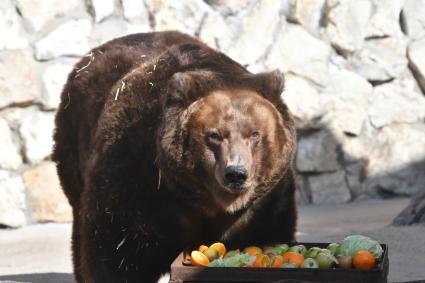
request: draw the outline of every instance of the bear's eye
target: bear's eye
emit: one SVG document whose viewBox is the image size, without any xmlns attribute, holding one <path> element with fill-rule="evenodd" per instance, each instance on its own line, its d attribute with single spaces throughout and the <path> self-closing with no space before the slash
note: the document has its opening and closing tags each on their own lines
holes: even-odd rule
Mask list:
<svg viewBox="0 0 425 283">
<path fill-rule="evenodd" d="M 174 96 L 171 96 L 167 98 L 165 102 L 165 106 L 166 108 L 181 107 L 183 103 L 182 99 L 179 98 Z"/>
<path fill-rule="evenodd" d="M 259 139 L 260 135 L 260 132 L 258 131 L 254 131 L 252 132 L 250 137 L 255 140 Z"/>
<path fill-rule="evenodd" d="M 214 131 L 215 132 L 211 132 L 207 133 L 207 137 L 209 141 L 214 142 L 216 143 L 221 141 L 222 139 L 222 138 L 219 133 Z"/>
</svg>

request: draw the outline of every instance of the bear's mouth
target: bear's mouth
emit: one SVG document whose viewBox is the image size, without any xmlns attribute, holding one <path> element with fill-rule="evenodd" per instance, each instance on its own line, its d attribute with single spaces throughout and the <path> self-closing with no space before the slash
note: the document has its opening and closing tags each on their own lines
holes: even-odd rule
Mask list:
<svg viewBox="0 0 425 283">
<path fill-rule="evenodd" d="M 239 195 L 243 193 L 247 190 L 248 186 L 249 185 L 245 182 L 225 182 L 223 188 L 224 189 L 232 194 Z"/>
<path fill-rule="evenodd" d="M 226 184 L 218 182 L 218 184 L 214 187 L 214 191 L 213 195 L 215 200 L 226 212 L 230 213 L 234 213 L 239 210 L 245 207 L 249 201 L 253 193 L 253 190 L 249 189 L 254 185 L 250 182 L 246 182 L 241 184 L 230 183 Z"/>
</svg>

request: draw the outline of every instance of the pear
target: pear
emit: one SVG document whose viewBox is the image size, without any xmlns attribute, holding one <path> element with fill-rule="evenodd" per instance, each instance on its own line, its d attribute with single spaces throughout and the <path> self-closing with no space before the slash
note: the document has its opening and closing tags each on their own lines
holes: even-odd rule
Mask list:
<svg viewBox="0 0 425 283">
<path fill-rule="evenodd" d="M 347 268 L 347 269 L 352 267 L 353 263 L 353 257 L 351 256 L 346 256 L 340 255 L 336 257 L 338 261 L 338 266 L 342 268 Z"/>
</svg>

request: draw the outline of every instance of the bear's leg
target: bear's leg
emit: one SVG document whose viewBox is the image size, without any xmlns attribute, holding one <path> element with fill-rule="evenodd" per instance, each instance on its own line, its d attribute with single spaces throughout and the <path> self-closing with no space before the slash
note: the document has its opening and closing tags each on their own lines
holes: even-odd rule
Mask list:
<svg viewBox="0 0 425 283">
<path fill-rule="evenodd" d="M 79 223 L 79 217 L 78 213 L 75 209 L 73 212 L 73 216 L 72 237 L 72 243 L 71 241 L 72 249 L 72 254 L 74 273 L 75 278 L 77 282 L 83 282 L 82 277 L 81 279 L 80 262 L 80 237 L 79 228 L 80 230 Z"/>
<path fill-rule="evenodd" d="M 139 283 L 140 282 L 157 282 L 160 275 L 168 271 L 171 261 L 175 255 L 175 249 L 165 242 L 163 237 L 158 237 L 153 228 L 149 227 L 147 223 L 141 222 L 135 215 L 119 216 L 115 213 L 110 213 L 108 217 L 102 216 L 96 217 L 90 216 L 91 220 L 82 219 L 83 228 L 81 231 L 81 252 L 80 257 L 82 282 L 104 283 L 113 282 Z"/>
</svg>

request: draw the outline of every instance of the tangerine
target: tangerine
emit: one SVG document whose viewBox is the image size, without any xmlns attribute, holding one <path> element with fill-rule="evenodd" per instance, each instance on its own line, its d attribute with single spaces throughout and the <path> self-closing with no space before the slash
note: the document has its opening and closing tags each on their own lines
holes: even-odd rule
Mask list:
<svg viewBox="0 0 425 283">
<path fill-rule="evenodd" d="M 370 252 L 365 250 L 360 250 L 354 255 L 353 260 L 353 264 L 356 269 L 366 270 L 370 269 L 374 267 L 376 263 L 376 259 L 374 255 Z"/>
<path fill-rule="evenodd" d="M 262 254 L 258 254 L 260 255 L 257 255 L 253 265 L 253 267 L 270 267 L 271 262 L 270 258 L 266 255 Z"/>
<path fill-rule="evenodd" d="M 299 253 L 295 252 L 285 252 L 283 255 L 283 259 L 284 263 L 292 263 L 297 267 L 299 267 L 302 263 L 304 260 L 304 256 Z"/>
<path fill-rule="evenodd" d="M 203 252 L 207 249 L 208 249 L 208 246 L 204 245 L 200 245 L 198 249 L 198 251 Z"/>
<path fill-rule="evenodd" d="M 252 246 L 248 247 L 244 249 L 244 253 L 246 253 L 251 256 L 258 255 L 263 253 L 261 248 L 255 246 Z"/>
<path fill-rule="evenodd" d="M 209 260 L 207 256 L 201 252 L 199 251 L 192 251 L 191 253 L 190 260 L 192 265 L 195 266 L 208 266 L 209 262 Z"/>
</svg>

